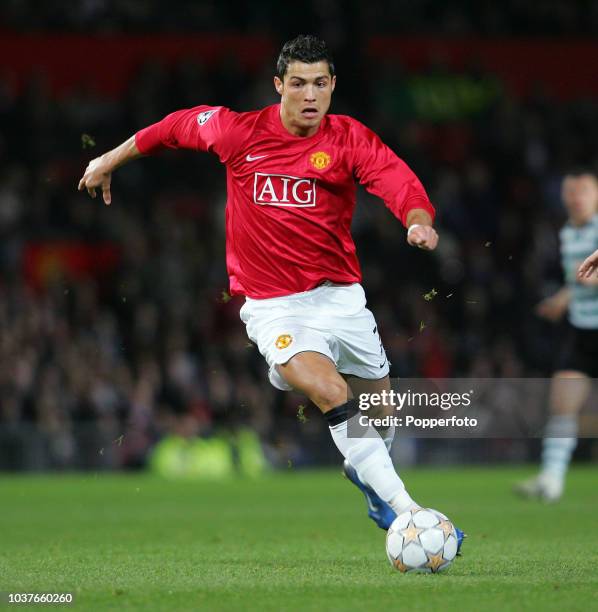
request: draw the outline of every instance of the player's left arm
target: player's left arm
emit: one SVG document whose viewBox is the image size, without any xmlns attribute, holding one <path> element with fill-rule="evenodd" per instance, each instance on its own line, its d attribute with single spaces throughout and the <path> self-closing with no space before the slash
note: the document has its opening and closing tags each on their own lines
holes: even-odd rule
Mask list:
<svg viewBox="0 0 598 612">
<path fill-rule="evenodd" d="M 353 153 L 354 173 L 359 182 L 371 193 L 381 198 L 386 205 L 407 229 L 407 242 L 412 246 L 431 251 L 436 248 L 439 238 L 433 226 L 435 211 L 423 186 L 415 174 L 404 161 L 399 158 L 376 134 L 358 122 L 354 120 L 350 136 Z"/>
<path fill-rule="evenodd" d="M 577 277 L 579 282 L 587 286 L 598 286 L 598 250 L 597 250 L 585 259 L 580 266 L 577 272 Z"/>
<path fill-rule="evenodd" d="M 407 212 L 406 225 L 408 229 L 407 236 L 407 242 L 412 246 L 427 250 L 434 250 L 438 243 L 439 237 L 432 225 L 433 221 L 432 217 L 427 210 L 415 208 Z"/>
</svg>

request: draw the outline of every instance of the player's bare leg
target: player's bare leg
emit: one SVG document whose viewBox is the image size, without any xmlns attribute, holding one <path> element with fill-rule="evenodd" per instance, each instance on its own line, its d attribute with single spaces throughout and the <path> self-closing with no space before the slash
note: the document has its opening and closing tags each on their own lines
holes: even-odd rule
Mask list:
<svg viewBox="0 0 598 612">
<path fill-rule="evenodd" d="M 541 470 L 539 475 L 516 486 L 516 492 L 528 497 L 538 497 L 550 502 L 557 501 L 562 495 L 566 473 L 574 450 L 577 444 L 578 415 L 588 398 L 591 388 L 591 381 L 586 375 L 577 371 L 568 370 L 557 372 L 552 379 L 550 394 L 550 415 L 546 426 L 542 452 Z"/>
<path fill-rule="evenodd" d="M 348 384 L 337 371 L 335 365 L 327 356 L 311 351 L 306 351 L 293 356 L 286 364 L 277 366 L 279 372 L 290 386 L 303 393 L 319 407 L 327 421 L 334 441 L 340 451 L 358 475 L 360 481 L 370 487 L 382 501 L 389 505 L 396 515 L 414 506 L 414 502 L 407 492 L 403 483 L 395 470 L 384 441 L 373 427 L 369 427 L 361 437 L 349 437 L 347 430 L 349 417 L 357 412 L 358 403 L 355 398 L 350 399 L 351 390 Z M 389 388 L 387 378 L 386 382 L 378 383 L 377 388 Z M 377 523 L 384 528 L 388 528 L 385 520 Z"/>
<path fill-rule="evenodd" d="M 347 402 L 348 398 L 348 385 L 337 371 L 335 365 L 326 355 L 313 351 L 305 351 L 295 355 L 287 363 L 276 366 L 279 372 L 290 386 L 303 393 L 325 414 L 336 407 Z"/>
</svg>

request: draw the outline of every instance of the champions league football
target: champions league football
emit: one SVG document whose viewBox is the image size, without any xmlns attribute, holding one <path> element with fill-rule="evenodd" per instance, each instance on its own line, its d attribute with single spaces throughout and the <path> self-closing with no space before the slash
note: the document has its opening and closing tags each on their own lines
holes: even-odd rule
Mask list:
<svg viewBox="0 0 598 612">
<path fill-rule="evenodd" d="M 433 509 L 426 509 L 418 508 L 398 515 L 389 528 L 386 537 L 386 553 L 391 566 L 402 573 L 435 573 L 442 572 L 449 568 L 457 554 L 458 546 L 456 529 L 445 515 Z"/>
</svg>

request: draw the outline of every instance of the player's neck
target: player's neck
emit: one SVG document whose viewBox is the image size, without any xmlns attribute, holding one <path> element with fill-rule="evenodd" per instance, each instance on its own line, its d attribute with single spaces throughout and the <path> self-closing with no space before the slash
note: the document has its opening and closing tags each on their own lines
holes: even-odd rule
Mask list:
<svg viewBox="0 0 598 612">
<path fill-rule="evenodd" d="M 573 217 L 569 217 L 569 221 L 570 225 L 577 227 L 582 227 L 588 224 L 592 221 L 593 215 L 592 216 L 586 217 L 579 217 L 575 218 Z"/>
<path fill-rule="evenodd" d="M 280 119 L 283 126 L 287 132 L 294 136 L 307 138 L 317 133 L 319 129 L 319 123 L 314 126 L 306 127 L 295 124 L 290 117 L 286 114 L 283 106 L 281 104 L 280 111 Z"/>
</svg>

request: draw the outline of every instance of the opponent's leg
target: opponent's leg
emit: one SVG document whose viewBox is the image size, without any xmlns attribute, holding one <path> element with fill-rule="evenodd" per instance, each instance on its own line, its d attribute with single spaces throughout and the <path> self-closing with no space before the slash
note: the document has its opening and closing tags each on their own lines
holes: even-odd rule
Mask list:
<svg viewBox="0 0 598 612">
<path fill-rule="evenodd" d="M 346 382 L 336 370 L 335 364 L 324 355 L 309 350 L 295 355 L 287 363 L 277 366 L 279 372 L 288 384 L 305 395 L 320 408 L 328 422 L 331 434 L 338 449 L 354 468 L 360 480 L 370 486 L 382 500 L 388 503 L 395 513 L 400 513 L 415 505 L 395 470 L 384 442 L 376 430 L 371 426 L 362 437 L 349 437 L 347 432 L 348 418 L 357 411 L 357 399 L 349 399 L 349 389 Z M 386 529 L 388 525 L 379 525 Z"/>
<path fill-rule="evenodd" d="M 542 462 L 540 479 L 544 482 L 549 498 L 557 498 L 561 496 L 564 485 L 564 481 L 573 453 L 577 444 L 578 415 L 589 395 L 591 388 L 591 382 L 584 373 L 572 371 L 563 371 L 556 373 L 552 382 L 550 402 L 550 416 L 546 427 L 542 453 Z"/>
<path fill-rule="evenodd" d="M 574 450 L 577 444 L 578 415 L 589 395 L 591 388 L 591 382 L 585 374 L 571 370 L 557 372 L 552 379 L 550 395 L 550 414 L 546 427 L 542 447 L 541 471 L 539 475 L 518 485 L 515 490 L 526 497 L 539 497 L 547 501 L 557 501 L 562 495 L 566 473 Z"/>
</svg>

